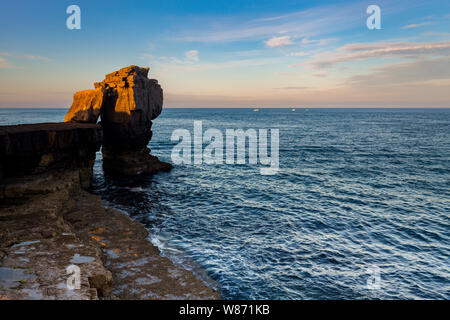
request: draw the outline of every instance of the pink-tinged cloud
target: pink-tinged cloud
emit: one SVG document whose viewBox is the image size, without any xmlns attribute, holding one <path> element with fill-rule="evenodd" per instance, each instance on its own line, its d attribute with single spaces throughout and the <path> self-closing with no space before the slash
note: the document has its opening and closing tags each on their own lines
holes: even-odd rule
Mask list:
<svg viewBox="0 0 450 320">
<path fill-rule="evenodd" d="M 21 56 L 18 56 L 18 58 L 23 58 L 31 60 L 40 61 L 44 61 L 51 62 L 52 60 L 52 59 L 45 57 L 35 55 L 25 54 Z"/>
<path fill-rule="evenodd" d="M 14 54 L 7 52 L 0 52 L 0 69 L 15 69 L 22 68 L 12 65 L 11 65 L 10 61 L 8 61 L 9 57 L 19 59 L 24 59 L 38 61 L 45 61 L 49 62 L 53 61 L 50 58 L 39 56 L 27 54 L 20 55 Z M 4 58 L 8 56 L 8 59 Z"/>
<path fill-rule="evenodd" d="M 196 50 L 190 50 L 185 53 L 185 55 L 186 59 L 190 61 L 199 61 L 199 52 Z"/>
<path fill-rule="evenodd" d="M 292 52 L 288 55 L 293 57 L 296 56 L 294 57 L 299 57 L 307 55 L 307 53 L 305 52 Z"/>
<path fill-rule="evenodd" d="M 283 36 L 279 37 L 273 37 L 265 42 L 265 44 L 269 47 L 280 47 L 294 44 L 294 43 L 290 38 L 290 36 Z"/>
<path fill-rule="evenodd" d="M 404 42 L 394 43 L 357 44 L 352 44 L 346 45 L 338 49 L 336 53 L 332 52 L 316 55 L 314 60 L 307 62 L 316 69 L 322 69 L 334 66 L 334 65 L 345 62 L 358 61 L 376 58 L 387 57 L 391 56 L 398 57 L 437 55 L 447 54 L 450 53 L 450 41 L 444 41 L 442 42 L 416 43 L 408 43 Z"/>
<path fill-rule="evenodd" d="M 353 86 L 375 87 L 390 87 L 400 85 L 404 86 L 408 84 L 425 84 L 431 81 L 444 84 L 442 81 L 450 81 L 450 57 L 446 56 L 441 58 L 421 60 L 399 63 L 376 68 L 366 74 L 355 75 L 345 80 L 345 84 Z"/>
<path fill-rule="evenodd" d="M 316 39 L 311 39 L 307 37 L 306 37 L 301 40 L 301 44 L 304 45 L 314 45 L 321 46 L 327 45 L 340 39 L 336 38 L 332 38 Z"/>
<path fill-rule="evenodd" d="M 6 69 L 15 68 L 12 65 L 11 66 L 7 59 L 3 58 L 0 55 L 0 69 Z"/>
<path fill-rule="evenodd" d="M 404 29 L 408 29 L 420 27 L 424 26 L 429 25 L 432 23 L 430 22 L 423 22 L 425 23 L 412 24 L 406 25 L 401 28 Z"/>
</svg>

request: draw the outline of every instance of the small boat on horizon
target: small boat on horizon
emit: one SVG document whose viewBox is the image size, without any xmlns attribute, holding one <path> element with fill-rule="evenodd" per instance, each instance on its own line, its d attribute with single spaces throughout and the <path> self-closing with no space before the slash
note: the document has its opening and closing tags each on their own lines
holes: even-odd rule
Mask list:
<svg viewBox="0 0 450 320">
<path fill-rule="evenodd" d="M 252 110 L 255 112 L 257 112 L 261 110 L 257 108 L 256 108 Z"/>
<path fill-rule="evenodd" d="M 292 108 L 291 111 L 296 111 L 296 109 L 294 108 Z"/>
</svg>

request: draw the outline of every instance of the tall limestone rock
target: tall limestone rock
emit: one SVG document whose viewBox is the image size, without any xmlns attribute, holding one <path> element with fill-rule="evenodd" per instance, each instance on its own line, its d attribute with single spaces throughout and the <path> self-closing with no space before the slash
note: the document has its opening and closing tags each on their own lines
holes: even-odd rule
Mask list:
<svg viewBox="0 0 450 320">
<path fill-rule="evenodd" d="M 167 163 L 159 161 L 157 157 L 150 155 L 150 151 L 147 146 L 152 136 L 151 126 L 153 121 L 162 111 L 163 99 L 163 92 L 157 80 L 147 78 L 149 69 L 136 66 L 130 66 L 106 75 L 105 80 L 95 83 L 95 89 L 77 92 L 74 96 L 74 102 L 65 118 L 65 122 L 96 122 L 100 114 L 103 131 L 103 167 L 106 172 L 132 175 L 140 173 L 151 173 L 162 170 L 169 170 L 173 167 Z"/>
</svg>

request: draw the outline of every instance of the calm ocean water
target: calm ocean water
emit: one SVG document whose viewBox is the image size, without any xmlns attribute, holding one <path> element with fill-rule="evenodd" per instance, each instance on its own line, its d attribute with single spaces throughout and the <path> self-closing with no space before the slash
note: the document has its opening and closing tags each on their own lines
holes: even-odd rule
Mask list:
<svg viewBox="0 0 450 320">
<path fill-rule="evenodd" d="M 100 152 L 95 165 L 94 191 L 100 194 L 108 205 L 127 211 L 131 216 L 145 224 L 152 234 L 151 240 L 161 248 L 163 253 L 181 264 L 192 259 L 214 279 L 226 299 L 368 299 L 377 298 L 405 299 L 423 298 L 450 299 L 450 109 L 433 110 L 415 109 L 299 109 L 295 112 L 285 109 L 262 109 L 259 113 L 246 109 L 166 109 L 154 122 L 154 135 L 149 147 L 163 160 L 170 161 L 170 154 L 175 143 L 169 140 L 174 129 L 183 128 L 193 132 L 193 120 L 203 120 L 203 129 L 216 128 L 225 132 L 225 128 L 280 128 L 280 170 L 276 176 L 260 176 L 259 165 L 179 165 L 169 173 L 118 181 L 103 177 Z M 67 110 L 43 109 L 0 109 L 0 124 L 62 121 Z M 379 270 L 379 289 L 368 289 L 369 270 Z"/>
</svg>

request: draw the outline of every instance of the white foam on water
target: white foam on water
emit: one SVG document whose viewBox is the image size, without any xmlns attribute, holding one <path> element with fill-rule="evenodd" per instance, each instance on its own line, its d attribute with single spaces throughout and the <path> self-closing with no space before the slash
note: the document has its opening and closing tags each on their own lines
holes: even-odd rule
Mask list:
<svg viewBox="0 0 450 320">
<path fill-rule="evenodd" d="M 148 238 L 149 241 L 160 250 L 161 256 L 169 258 L 174 264 L 174 265 L 191 272 L 208 286 L 216 290 L 217 288 L 217 283 L 207 275 L 206 271 L 198 265 L 182 250 L 170 244 L 168 240 L 161 236 L 153 234 L 151 234 Z M 172 272 L 171 275 L 176 276 Z"/>
</svg>

